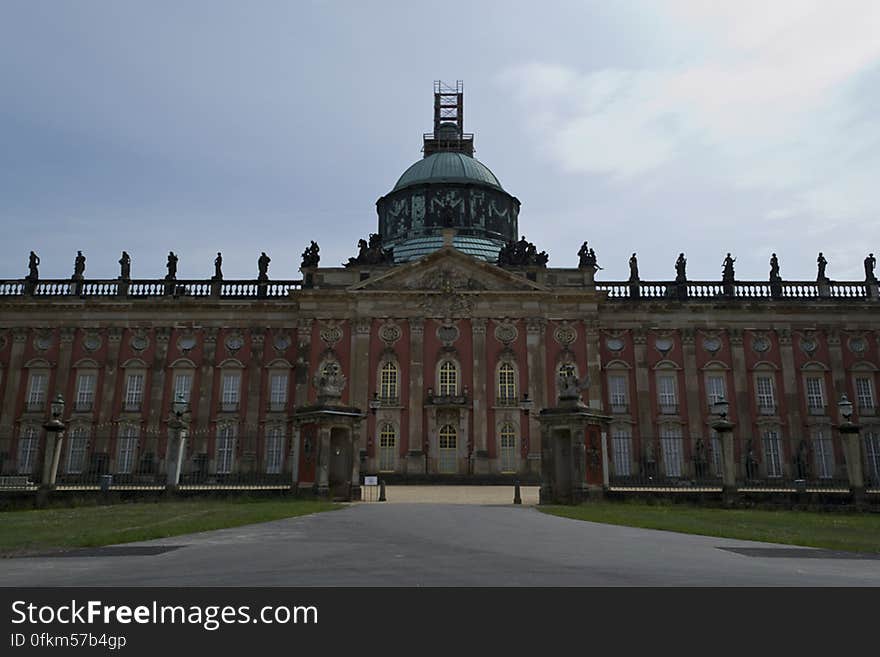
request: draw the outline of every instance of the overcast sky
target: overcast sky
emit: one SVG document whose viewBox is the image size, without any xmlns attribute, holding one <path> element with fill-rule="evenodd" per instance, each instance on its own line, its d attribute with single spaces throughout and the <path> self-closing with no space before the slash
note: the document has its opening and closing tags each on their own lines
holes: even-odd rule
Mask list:
<svg viewBox="0 0 880 657">
<path fill-rule="evenodd" d="M 301 252 L 312 238 L 321 243 L 322 265 L 337 265 L 355 253 L 357 240 L 378 229 L 374 203 L 420 155 L 421 135 L 432 128 L 432 81 L 464 79 L 466 130 L 475 132 L 476 155 L 522 203 L 519 231 L 550 254 L 550 266 L 574 266 L 583 239 L 596 249 L 604 280 L 626 279 L 629 253 L 638 251 L 642 278 L 671 279 L 678 252 L 686 251 L 690 279 L 720 279 L 723 256 L 734 253 L 738 278 L 767 280 L 769 253 L 777 251 L 785 279 L 815 279 L 817 251 L 825 251 L 831 279 L 863 278 L 863 258 L 880 245 L 880 1 L 590 2 L 354 2 L 241 2 L 0 0 L 0 254 L 3 279 L 24 277 L 31 248 L 42 257 L 41 277 L 70 277 L 77 248 L 88 257 L 86 277 L 116 277 L 120 250 L 131 253 L 133 277 L 163 277 L 168 249 L 180 255 L 179 278 L 211 276 L 215 251 L 223 251 L 226 278 L 255 277 L 260 250 L 271 255 L 270 278 L 297 278 Z"/>
</svg>

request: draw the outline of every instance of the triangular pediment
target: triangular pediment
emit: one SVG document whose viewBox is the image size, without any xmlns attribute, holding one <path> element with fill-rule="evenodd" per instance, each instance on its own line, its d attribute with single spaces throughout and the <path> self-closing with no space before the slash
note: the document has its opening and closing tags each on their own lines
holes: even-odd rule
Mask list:
<svg viewBox="0 0 880 657">
<path fill-rule="evenodd" d="M 471 291 L 547 291 L 546 287 L 517 274 L 463 253 L 454 248 L 446 246 L 420 259 L 394 268 L 380 276 L 364 280 L 349 288 L 351 290 L 448 291 L 464 292 Z"/>
</svg>

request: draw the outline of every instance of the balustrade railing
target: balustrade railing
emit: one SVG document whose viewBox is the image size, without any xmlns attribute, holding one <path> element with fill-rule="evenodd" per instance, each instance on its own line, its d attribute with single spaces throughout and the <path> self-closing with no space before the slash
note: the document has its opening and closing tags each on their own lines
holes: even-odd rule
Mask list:
<svg viewBox="0 0 880 657">
<path fill-rule="evenodd" d="M 226 281 L 145 279 L 125 281 L 118 279 L 108 280 L 42 280 L 33 282 L 26 280 L 10 280 L 0 281 L 0 297 L 30 296 L 40 298 L 53 297 L 106 298 L 114 297 L 135 298 L 170 297 L 188 297 L 234 299 L 282 298 L 289 296 L 291 291 L 302 289 L 302 280 L 293 280 L 260 282 L 255 280 L 232 280 Z"/>
<path fill-rule="evenodd" d="M 730 283 L 715 281 L 691 281 L 681 284 L 670 282 L 641 281 L 634 283 L 627 281 L 602 281 L 595 284 L 597 291 L 606 293 L 608 299 L 613 301 L 622 300 L 636 301 L 640 299 L 703 300 L 715 299 L 720 300 L 780 299 L 787 300 L 812 299 L 830 299 L 863 300 L 871 298 L 869 286 L 860 282 L 830 282 L 824 285 L 814 281 L 784 281 L 776 283 L 761 281 L 737 281 Z"/>
</svg>

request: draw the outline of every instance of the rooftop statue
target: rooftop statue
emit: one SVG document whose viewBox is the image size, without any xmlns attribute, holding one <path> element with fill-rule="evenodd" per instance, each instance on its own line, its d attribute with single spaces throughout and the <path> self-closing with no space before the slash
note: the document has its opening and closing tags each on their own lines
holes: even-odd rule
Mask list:
<svg viewBox="0 0 880 657">
<path fill-rule="evenodd" d="M 510 241 L 500 249 L 497 261 L 498 266 L 529 266 L 546 267 L 550 256 L 544 251 L 538 253 L 535 244 L 528 242 L 523 235 L 518 242 Z"/>
<path fill-rule="evenodd" d="M 166 280 L 176 280 L 178 257 L 170 250 L 167 260 L 167 271 Z"/>
<path fill-rule="evenodd" d="M 258 260 L 258 281 L 264 282 L 268 280 L 268 267 L 271 259 L 265 252 L 261 252 L 261 255 Z"/>
<path fill-rule="evenodd" d="M 36 255 L 34 251 L 31 251 L 29 257 L 29 273 L 27 279 L 34 282 L 39 279 L 39 273 L 38 269 L 40 262 L 40 258 Z"/>
<path fill-rule="evenodd" d="M 603 269 L 597 264 L 597 258 L 594 250 L 588 247 L 587 240 L 582 245 L 578 253 L 579 259 L 579 268 L 592 268 L 594 271 Z"/>
<path fill-rule="evenodd" d="M 820 252 L 817 258 L 817 282 L 830 282 L 826 274 L 827 261 L 822 252 Z"/>
<path fill-rule="evenodd" d="M 124 281 L 130 280 L 131 259 L 129 255 L 126 251 L 122 251 L 121 259 L 118 261 L 120 265 L 120 279 Z"/>
<path fill-rule="evenodd" d="M 877 283 L 876 273 L 875 275 L 876 259 L 873 253 L 869 253 L 869 255 L 865 258 L 864 263 L 866 282 L 871 283 Z"/>
<path fill-rule="evenodd" d="M 75 259 L 74 270 L 71 280 L 83 280 L 84 276 L 86 258 L 82 253 L 82 251 L 78 251 Z"/>
<path fill-rule="evenodd" d="M 310 246 L 305 249 L 302 255 L 302 259 L 301 268 L 305 268 L 318 267 L 320 259 L 319 252 L 319 246 L 315 241 L 311 241 Z"/>
<path fill-rule="evenodd" d="M 217 252 L 217 256 L 214 261 L 215 273 L 211 280 L 218 281 L 223 281 L 222 268 L 222 256 L 221 252 Z"/>
<path fill-rule="evenodd" d="M 686 259 L 684 253 L 680 253 L 675 264 L 676 276 L 675 283 L 687 283 L 686 272 Z"/>
<path fill-rule="evenodd" d="M 776 254 L 772 253 L 770 260 L 770 271 L 769 278 L 770 282 L 777 283 L 781 282 L 782 280 L 780 273 L 780 268 L 778 259 Z"/>
<path fill-rule="evenodd" d="M 369 234 L 369 242 L 361 238 L 358 242 L 358 253 L 357 257 L 350 257 L 347 263 L 343 263 L 344 267 L 349 267 L 357 265 L 378 265 L 393 264 L 393 249 L 386 249 L 382 248 L 382 242 L 380 234 Z"/>
<path fill-rule="evenodd" d="M 629 282 L 638 282 L 639 280 L 638 262 L 636 253 L 634 252 L 630 258 L 629 263 L 630 273 Z"/>
<path fill-rule="evenodd" d="M 723 262 L 723 268 L 722 281 L 725 283 L 734 283 L 734 266 L 735 258 L 732 258 L 730 253 L 727 253 L 727 255 Z"/>
</svg>

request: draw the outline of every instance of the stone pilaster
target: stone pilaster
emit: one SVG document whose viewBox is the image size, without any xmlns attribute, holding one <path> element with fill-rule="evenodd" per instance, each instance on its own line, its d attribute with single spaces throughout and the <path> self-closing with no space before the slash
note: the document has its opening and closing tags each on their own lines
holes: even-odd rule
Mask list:
<svg viewBox="0 0 880 657">
<path fill-rule="evenodd" d="M 587 404 L 592 408 L 599 410 L 604 409 L 603 383 L 600 344 L 600 333 L 596 322 L 585 321 L 585 331 L 587 366 L 587 373 L 590 381 Z"/>
<path fill-rule="evenodd" d="M 798 390 L 798 373 L 795 367 L 792 335 L 788 328 L 777 329 L 777 334 L 779 343 L 782 368 L 783 392 L 787 412 L 786 419 L 788 425 L 787 438 L 791 454 L 796 454 L 801 439 L 807 437 L 800 434 L 804 431 L 804 423 L 801 411 L 801 402 Z M 790 463 L 784 463 L 786 473 L 790 468 Z"/>
<path fill-rule="evenodd" d="M 652 441 L 656 438 L 654 430 L 652 405 L 651 404 L 650 381 L 647 358 L 647 335 L 645 330 L 633 330 L 635 370 L 636 398 L 631 405 L 632 412 L 636 414 L 641 440 L 641 453 L 635 455 L 637 469 L 641 467 L 642 459 L 647 441 Z"/>
<path fill-rule="evenodd" d="M 423 424 L 423 408 L 425 396 L 424 383 L 424 318 L 409 319 L 410 347 L 409 380 L 409 455 L 407 461 L 407 472 L 425 472 L 425 457 L 423 453 L 425 439 Z"/>
<path fill-rule="evenodd" d="M 101 396 L 100 410 L 97 423 L 102 426 L 112 421 L 112 417 L 117 379 L 119 372 L 119 356 L 124 329 L 120 327 L 111 327 L 106 330 L 108 343 L 104 377 Z"/>
<path fill-rule="evenodd" d="M 546 319 L 538 317 L 526 319 L 526 340 L 529 396 L 534 402 L 534 411 L 529 416 L 529 429 L 530 441 L 528 457 L 529 461 L 528 468 L 529 472 L 536 472 L 541 465 L 537 463 L 539 455 L 543 455 L 543 447 L 545 436 L 541 429 L 538 419 L 538 414 L 540 410 L 556 403 L 555 399 L 550 399 L 553 392 L 547 390 L 546 377 L 547 360 L 546 337 Z"/>
<path fill-rule="evenodd" d="M 489 472 L 488 451 L 488 405 L 487 382 L 489 366 L 487 362 L 486 339 L 486 332 L 487 320 L 483 318 L 471 318 L 473 343 L 472 348 L 473 374 L 472 390 L 473 398 L 473 416 L 474 474 L 485 474 Z"/>
<path fill-rule="evenodd" d="M 297 322 L 297 356 L 294 375 L 295 382 L 294 391 L 294 407 L 308 405 L 309 376 L 310 368 L 310 351 L 313 319 L 302 319 Z"/>
<path fill-rule="evenodd" d="M 249 330 L 251 342 L 251 357 L 246 366 L 247 404 L 244 414 L 244 425 L 242 435 L 242 446 L 240 470 L 245 473 L 251 473 L 260 470 L 258 442 L 265 444 L 264 433 L 265 429 L 260 424 L 262 396 L 262 376 L 264 360 L 265 332 L 262 327 L 253 327 Z"/>
<path fill-rule="evenodd" d="M 162 410 L 169 344 L 171 329 L 167 327 L 159 327 L 154 330 L 156 345 L 154 353 L 149 398 L 149 414 L 146 424 L 147 432 L 141 434 L 140 444 L 144 447 L 139 451 L 139 456 L 149 452 L 155 455 L 159 472 L 167 471 L 167 453 L 170 442 L 166 439 L 166 454 L 164 459 L 160 458 L 159 447 L 159 429 L 163 416 Z"/>
<path fill-rule="evenodd" d="M 694 329 L 688 328 L 681 331 L 683 351 L 684 379 L 685 392 L 688 410 L 687 414 L 689 442 L 692 455 L 697 440 L 703 438 L 702 409 L 707 402 L 700 398 L 700 373 L 697 367 Z M 686 469 L 693 474 L 692 461 L 686 464 Z M 709 443 L 704 440 L 704 445 Z"/>
<path fill-rule="evenodd" d="M 62 327 L 60 330 L 59 353 L 55 376 L 55 394 L 49 397 L 50 402 L 59 392 L 65 397 L 65 401 L 70 402 L 75 401 L 67 398 L 67 393 L 69 381 L 72 356 L 72 344 L 76 333 L 76 329 L 71 327 Z"/>
<path fill-rule="evenodd" d="M 832 330 L 827 332 L 827 341 L 829 353 L 833 386 L 833 390 L 828 390 L 828 399 L 825 400 L 829 408 L 829 415 L 832 413 L 831 409 L 835 407 L 839 399 L 847 390 L 846 378 L 840 332 L 836 330 Z"/>
<path fill-rule="evenodd" d="M 372 318 L 356 318 L 353 323 L 351 334 L 351 351 L 349 405 L 358 407 L 363 411 L 367 411 L 369 404 L 369 396 L 370 382 L 375 380 L 375 372 L 370 372 L 370 337 L 372 326 Z M 361 422 L 353 429 L 352 440 L 352 458 L 354 462 L 360 463 L 360 449 L 366 450 L 367 440 L 368 422 Z"/>
<path fill-rule="evenodd" d="M 317 479 L 317 494 L 322 497 L 329 497 L 329 476 L 331 441 L 331 428 L 328 426 L 319 426 L 318 444 Z"/>
<path fill-rule="evenodd" d="M 4 471 L 11 472 L 16 466 L 17 455 L 10 453 L 12 442 L 15 417 L 15 405 L 18 392 L 22 384 L 22 377 L 24 373 L 22 369 L 22 359 L 28 335 L 28 330 L 23 328 L 17 328 L 12 331 L 12 342 L 10 355 L 9 368 L 6 374 L 7 382 L 0 412 L 0 452 L 6 452 L 8 456 L 5 461 Z"/>
<path fill-rule="evenodd" d="M 734 397 L 736 404 L 735 426 L 731 434 L 734 438 L 738 434 L 743 437 L 751 436 L 753 429 L 750 411 L 750 387 L 748 379 L 749 375 L 746 365 L 742 329 L 730 329 L 729 338 L 731 347 L 734 389 Z M 736 469 L 737 473 L 741 471 L 741 464 L 737 463 Z"/>
<path fill-rule="evenodd" d="M 202 362 L 199 375 L 200 382 L 199 391 L 198 413 L 196 425 L 195 436 L 190 440 L 194 453 L 207 453 L 208 439 L 208 433 L 211 421 L 217 410 L 211 406 L 214 383 L 214 373 L 217 345 L 218 329 L 213 327 L 204 328 L 201 335 L 202 343 Z M 213 461 L 213 455 L 208 454 L 209 462 Z"/>
</svg>

